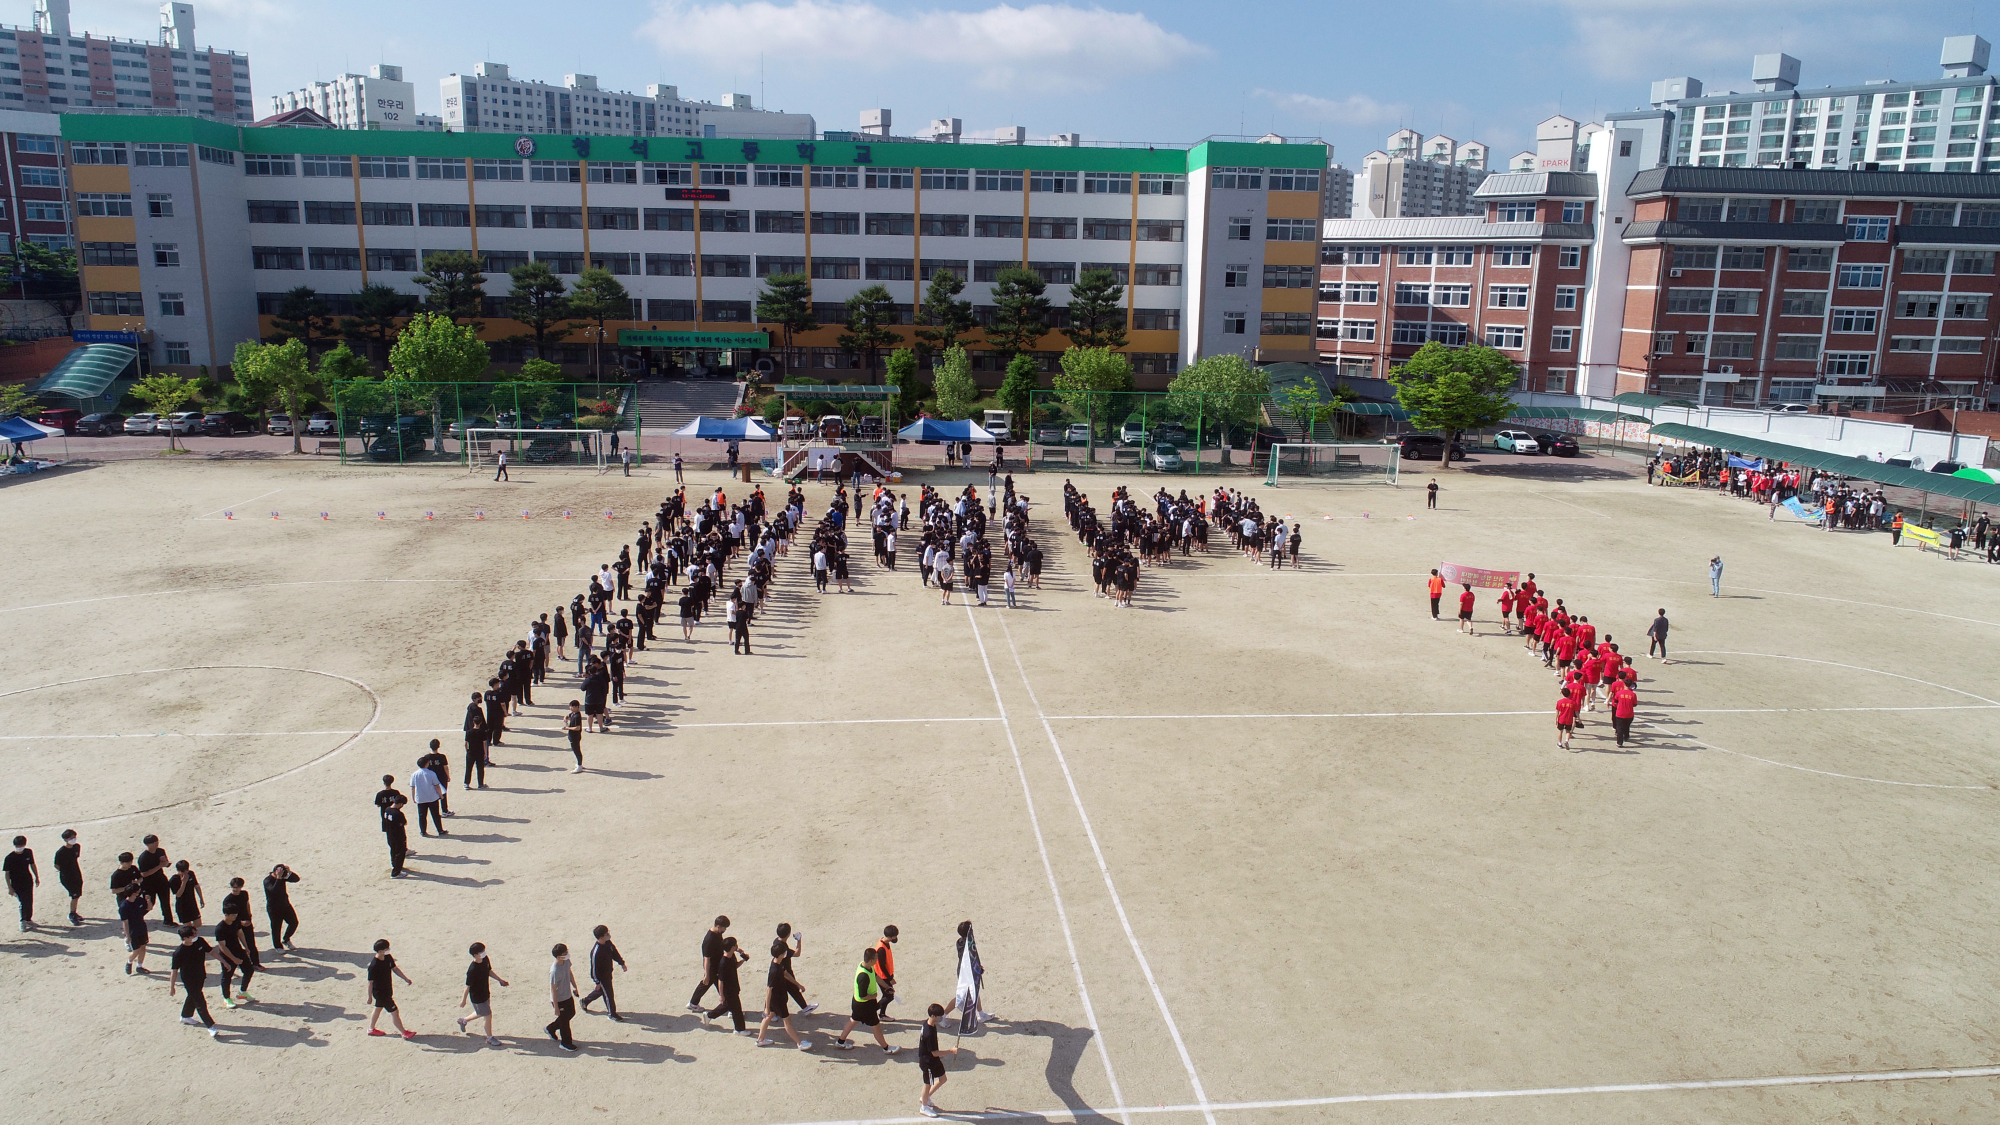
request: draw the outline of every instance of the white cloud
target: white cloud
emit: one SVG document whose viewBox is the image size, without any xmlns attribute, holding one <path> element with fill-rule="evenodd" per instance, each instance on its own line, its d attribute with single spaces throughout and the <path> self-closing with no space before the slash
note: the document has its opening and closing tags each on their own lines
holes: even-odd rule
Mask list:
<svg viewBox="0 0 2000 1125">
<path fill-rule="evenodd" d="M 1395 124 L 1410 117 L 1410 107 L 1400 103 L 1384 103 L 1364 94 L 1354 94 L 1342 99 L 1333 99 L 1306 94 L 1258 89 L 1252 95 L 1265 99 L 1302 120 L 1328 126 L 1367 127 Z"/>
<path fill-rule="evenodd" d="M 693 56 L 713 64 L 740 64 L 761 54 L 784 63 L 868 68 L 917 62 L 942 75 L 969 76 L 979 85 L 1000 89 L 1032 80 L 1037 90 L 1100 88 L 1113 80 L 1160 71 L 1207 53 L 1205 48 L 1139 14 L 1057 4 L 1001 5 L 970 12 L 935 10 L 896 15 L 860 0 L 795 0 L 787 4 L 758 0 L 736 3 L 670 2 L 657 5 L 655 16 L 639 30 L 669 54 Z"/>
<path fill-rule="evenodd" d="M 1865 0 L 1773 0 L 1747 9 L 1737 0 L 1687 0 L 1667 8 L 1649 0 L 1544 0 L 1546 5 L 1564 12 L 1572 27 L 1575 57 L 1597 76 L 1632 81 L 1689 73 L 1706 78 L 1718 89 L 1733 85 L 1747 89 L 1752 55 L 1782 51 L 1806 62 L 1805 85 L 1846 84 L 1887 74 L 1846 74 L 1851 65 L 1882 67 L 1884 56 L 1928 37 L 1928 28 L 1913 27 L 1904 14 Z"/>
</svg>

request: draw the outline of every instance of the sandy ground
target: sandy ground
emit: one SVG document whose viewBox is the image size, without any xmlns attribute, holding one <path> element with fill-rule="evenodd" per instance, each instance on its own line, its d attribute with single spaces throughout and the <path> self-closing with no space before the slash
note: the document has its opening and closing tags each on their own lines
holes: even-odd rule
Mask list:
<svg viewBox="0 0 2000 1125">
<path fill-rule="evenodd" d="M 1062 530 L 1058 475 L 1024 476 L 1053 563 L 1019 610 L 943 608 L 915 575 L 858 562 L 857 593 L 817 597 L 796 560 L 746 659 L 714 624 L 645 653 L 615 733 L 587 739 L 591 773 L 572 775 L 554 721 L 577 681 L 557 672 L 496 754 L 490 790 L 454 793 L 450 840 L 417 840 L 416 879 L 392 881 L 370 799 L 384 771 L 404 777 L 434 730 L 452 750 L 462 701 L 533 616 L 566 601 L 656 504 L 670 477 L 517 468 L 509 485 L 449 470 L 203 461 L 112 464 L 0 488 L 8 592 L 0 598 L 0 823 L 28 833 L 45 872 L 36 932 L 0 937 L 11 1010 L 0 1022 L 0 1098 L 33 1121 L 393 1121 L 428 1112 L 526 1122 L 632 1117 L 724 1124 L 916 1119 L 915 1012 L 952 991 L 954 924 L 976 919 L 996 1022 L 952 1062 L 946 1109 L 1159 1122 L 1974 1121 L 1999 1117 L 1994 912 L 1998 572 L 1855 534 L 1823 534 L 1718 496 L 1647 488 L 1619 464 L 1491 460 L 1447 475 L 1440 511 L 1424 511 L 1420 484 L 1256 490 L 1306 530 L 1305 568 L 1273 574 L 1225 550 L 1146 574 L 1134 611 L 1092 599 L 1081 549 Z M 229 877 L 296 867 L 300 949 L 267 957 L 253 1007 L 216 1011 L 219 1041 L 180 1025 L 163 976 L 126 977 L 105 879 L 148 831 L 202 874 L 213 920 Z M 1477 638 L 1428 619 L 1421 577 L 1440 560 L 1527 570 L 1635 652 L 1656 605 L 1673 616 L 1674 663 L 1642 662 L 1642 741 L 1623 754 L 1593 721 L 1568 755 L 1554 748 L 1552 680 L 1481 608 Z M 805 932 L 801 977 L 828 1014 L 805 1019 L 815 1050 L 758 1049 L 685 1013 L 705 922 L 721 911 L 754 949 L 784 920 Z M 607 923 L 631 967 L 618 983 L 629 1023 L 579 1016 L 580 1058 L 544 1039 L 549 945 L 582 948 Z M 859 952 L 887 922 L 902 927 L 893 1056 L 827 1051 Z M 416 982 L 397 991 L 416 1042 L 367 1038 L 361 966 L 381 936 Z M 495 993 L 501 1049 L 455 1032 L 466 945 L 477 939 L 514 986 Z M 85 926 L 67 927 L 49 859 L 70 825 L 85 844 Z M 1726 558 L 1725 598 L 1708 597 L 1705 559 Z M 1113 479 L 1080 481 L 1102 503 Z"/>
</svg>

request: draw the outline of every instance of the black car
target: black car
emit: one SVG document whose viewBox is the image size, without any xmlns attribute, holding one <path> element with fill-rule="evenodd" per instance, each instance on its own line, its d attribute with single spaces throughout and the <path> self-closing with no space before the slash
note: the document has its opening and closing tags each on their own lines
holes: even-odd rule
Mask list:
<svg viewBox="0 0 2000 1125">
<path fill-rule="evenodd" d="M 1177 424 L 1164 424 L 1156 428 L 1152 440 L 1154 445 L 1172 445 L 1178 447 L 1191 444 L 1191 436 L 1184 426 Z"/>
<path fill-rule="evenodd" d="M 76 433 L 81 436 L 109 436 L 122 435 L 126 416 L 116 413 L 93 413 L 82 417 L 76 424 Z"/>
<path fill-rule="evenodd" d="M 1578 444 L 1573 436 L 1565 434 L 1536 432 L 1534 436 L 1540 451 L 1552 455 L 1570 457 L 1578 456 L 1580 451 Z"/>
<path fill-rule="evenodd" d="M 430 417 L 422 414 L 400 415 L 395 420 L 395 425 L 398 430 L 413 433 L 425 437 L 432 436 L 432 429 Z"/>
<path fill-rule="evenodd" d="M 225 437 L 248 433 L 257 433 L 260 429 L 255 422 L 240 412 L 226 411 L 225 412 L 205 414 L 200 431 L 209 436 L 221 436 Z"/>
<path fill-rule="evenodd" d="M 394 415 L 383 413 L 364 415 L 359 419 L 358 428 L 358 433 L 365 438 L 371 435 L 385 433 L 393 428 L 396 420 Z"/>
<path fill-rule="evenodd" d="M 1445 444 L 1441 436 L 1430 434 L 1405 434 L 1393 440 L 1399 446 L 1399 457 L 1408 460 L 1443 460 Z M 1465 448 L 1458 440 L 1450 442 L 1450 456 L 1453 461 L 1463 461 L 1466 456 Z"/>
<path fill-rule="evenodd" d="M 368 456 L 373 460 L 389 462 L 420 460 L 425 454 L 425 442 L 423 436 L 407 431 L 392 431 L 384 433 L 368 442 L 366 449 Z"/>
<path fill-rule="evenodd" d="M 564 437 L 543 437 L 532 439 L 528 444 L 524 457 L 524 461 L 545 463 L 554 462 L 570 457 L 575 450 L 575 444 L 571 439 Z"/>
</svg>

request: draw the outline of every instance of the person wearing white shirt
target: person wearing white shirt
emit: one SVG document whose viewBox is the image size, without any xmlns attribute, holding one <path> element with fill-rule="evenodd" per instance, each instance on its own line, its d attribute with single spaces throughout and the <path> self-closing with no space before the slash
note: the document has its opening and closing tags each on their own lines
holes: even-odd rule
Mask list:
<svg viewBox="0 0 2000 1125">
<path fill-rule="evenodd" d="M 439 779 L 430 769 L 420 766 L 410 774 L 409 785 L 418 808 L 418 821 L 421 835 L 427 836 L 431 834 L 424 828 L 426 813 L 436 826 L 440 837 L 450 834 L 441 826 L 440 802 L 443 796 L 443 788 Z"/>
<path fill-rule="evenodd" d="M 820 594 L 826 592 L 828 577 L 828 560 L 824 549 L 816 548 L 814 552 L 812 563 L 816 588 Z"/>
</svg>

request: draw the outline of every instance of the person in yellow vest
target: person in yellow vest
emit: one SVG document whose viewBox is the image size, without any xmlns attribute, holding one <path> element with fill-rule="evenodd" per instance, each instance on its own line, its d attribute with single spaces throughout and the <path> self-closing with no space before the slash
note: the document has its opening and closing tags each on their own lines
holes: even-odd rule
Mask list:
<svg viewBox="0 0 2000 1125">
<path fill-rule="evenodd" d="M 878 954 L 876 948 L 871 947 L 864 952 L 862 963 L 857 966 L 853 987 L 851 1016 L 833 1044 L 840 1049 L 853 1049 L 856 1045 L 848 1036 L 857 1024 L 870 1027 L 877 1045 L 888 1055 L 896 1054 L 897 1048 L 888 1044 L 880 1028 L 879 1007 L 882 995 L 881 979 L 878 974 Z"/>
</svg>

